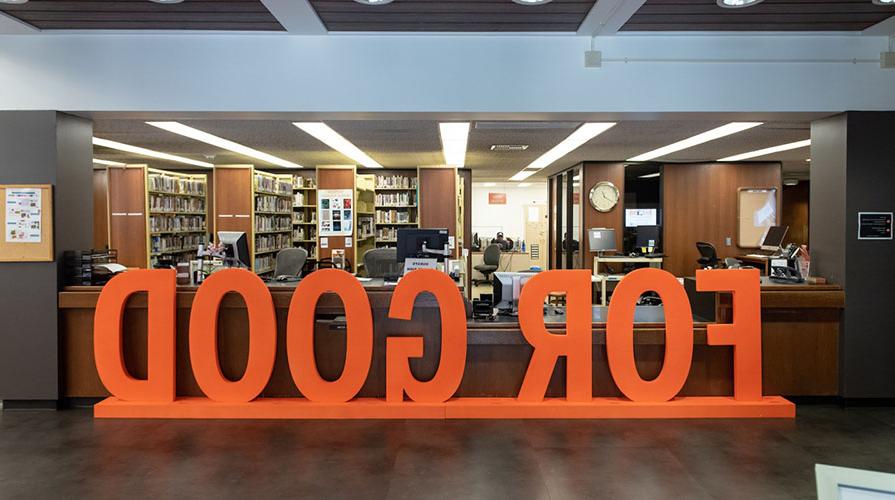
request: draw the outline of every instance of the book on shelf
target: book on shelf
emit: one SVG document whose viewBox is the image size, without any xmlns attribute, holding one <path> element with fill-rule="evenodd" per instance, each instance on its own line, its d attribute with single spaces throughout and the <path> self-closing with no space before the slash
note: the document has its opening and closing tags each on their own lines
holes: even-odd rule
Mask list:
<svg viewBox="0 0 895 500">
<path fill-rule="evenodd" d="M 416 198 L 416 191 L 398 191 L 394 192 L 378 193 L 377 192 L 375 204 L 379 207 L 408 207 L 417 205 Z"/>
<path fill-rule="evenodd" d="M 150 215 L 149 220 L 149 229 L 151 233 L 164 232 L 204 232 L 206 228 L 204 215 L 178 215 L 174 216 L 166 215 Z"/>
<path fill-rule="evenodd" d="M 193 196 L 204 196 L 206 189 L 206 181 L 202 179 L 185 178 L 178 176 L 169 175 L 159 172 L 148 172 L 148 190 L 150 191 Z"/>
<path fill-rule="evenodd" d="M 293 189 L 316 189 L 316 180 L 311 177 L 306 177 L 298 175 L 294 175 L 292 181 Z"/>
<path fill-rule="evenodd" d="M 260 172 L 256 172 L 254 178 L 255 191 L 275 194 L 279 196 L 292 196 L 292 180 L 286 180 L 284 176 L 277 176 Z"/>
<path fill-rule="evenodd" d="M 416 176 L 402 175 L 397 174 L 393 175 L 376 175 L 376 189 L 417 189 L 418 180 Z"/>
<path fill-rule="evenodd" d="M 379 209 L 377 208 L 375 216 L 377 224 L 387 224 L 391 223 L 402 224 L 408 224 L 415 223 L 415 220 L 412 220 L 410 211 L 395 209 Z"/>
<path fill-rule="evenodd" d="M 200 213 L 204 214 L 205 210 L 205 199 L 193 197 L 186 198 L 173 195 L 166 195 L 150 194 L 149 207 L 151 212 L 157 212 L 168 213 L 179 212 Z"/>
</svg>

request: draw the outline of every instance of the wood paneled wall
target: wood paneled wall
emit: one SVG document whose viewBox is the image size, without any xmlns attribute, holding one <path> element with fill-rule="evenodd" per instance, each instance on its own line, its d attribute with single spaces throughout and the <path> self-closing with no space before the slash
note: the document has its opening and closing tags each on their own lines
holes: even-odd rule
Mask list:
<svg viewBox="0 0 895 500">
<path fill-rule="evenodd" d="M 108 207 L 109 211 L 110 247 L 118 251 L 118 263 L 128 267 L 147 268 L 149 256 L 147 227 L 146 166 L 112 167 L 108 168 Z"/>
<path fill-rule="evenodd" d="M 106 249 L 109 245 L 109 227 L 108 194 L 108 173 L 107 169 L 97 169 L 93 171 L 93 249 Z"/>
<path fill-rule="evenodd" d="M 737 194 L 738 188 L 778 188 L 778 222 L 782 206 L 781 165 L 777 163 L 694 163 L 690 164 L 665 164 L 663 177 L 664 201 L 664 268 L 677 276 L 693 276 L 697 267 L 696 261 L 699 256 L 695 246 L 696 241 L 704 241 L 714 244 L 719 258 L 732 257 L 755 250 L 737 247 L 738 222 Z M 730 247 L 724 243 L 728 236 L 732 243 Z"/>
<path fill-rule="evenodd" d="M 228 165 L 215 167 L 212 180 L 214 185 L 213 190 L 213 207 L 207 207 L 210 213 L 214 213 L 214 230 L 219 231 L 239 231 L 246 232 L 250 253 L 254 254 L 253 223 L 252 217 L 254 200 L 253 191 L 253 167 L 249 165 Z"/>
<path fill-rule="evenodd" d="M 453 168 L 419 168 L 419 207 L 420 228 L 448 228 L 450 236 L 456 236 L 457 220 L 457 204 L 456 199 L 457 191 L 457 171 Z M 455 256 L 459 254 L 459 249 L 455 249 Z M 466 187 L 471 190 L 471 185 Z"/>
<path fill-rule="evenodd" d="M 583 212 L 581 219 L 583 223 L 579 238 L 582 255 L 582 268 L 592 268 L 593 255 L 590 250 L 587 232 L 588 228 L 614 228 L 616 235 L 616 247 L 619 252 L 623 251 L 624 210 L 623 201 L 625 173 L 624 164 L 619 162 L 607 163 L 586 162 L 582 165 L 581 208 Z M 610 181 L 619 189 L 620 195 L 619 203 L 612 211 L 605 213 L 599 212 L 592 207 L 589 200 L 590 190 L 600 181 Z"/>
<path fill-rule="evenodd" d="M 327 189 L 349 189 L 353 191 L 355 188 L 355 175 L 356 169 L 353 167 L 320 167 L 317 172 L 317 176 L 318 190 Z M 322 236 L 317 239 L 324 238 L 328 238 L 328 247 L 324 247 L 318 243 L 319 247 L 318 252 L 319 258 L 331 258 L 333 249 L 345 249 L 345 243 L 346 237 L 342 236 L 332 236 L 324 237 Z M 347 258 L 352 259 L 354 255 L 353 249 L 349 252 L 345 252 Z M 356 266 L 357 262 L 351 262 L 352 269 Z M 356 231 L 356 227 L 352 228 Z"/>
<path fill-rule="evenodd" d="M 810 181 L 803 180 L 794 186 L 783 186 L 782 201 L 782 224 L 789 226 L 789 230 L 783 244 L 788 244 L 793 243 L 798 245 L 805 244 L 809 244 L 809 201 Z"/>
</svg>

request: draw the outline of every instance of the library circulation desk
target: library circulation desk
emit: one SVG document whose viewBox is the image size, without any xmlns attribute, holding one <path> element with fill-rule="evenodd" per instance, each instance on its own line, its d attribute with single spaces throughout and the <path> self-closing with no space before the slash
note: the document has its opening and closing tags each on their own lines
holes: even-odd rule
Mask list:
<svg viewBox="0 0 895 500">
<path fill-rule="evenodd" d="M 840 288 L 832 285 L 766 285 L 762 289 L 764 393 L 791 396 L 822 396 L 838 394 L 838 343 L 839 319 L 845 298 Z M 456 397 L 517 397 L 532 352 L 514 318 L 500 318 L 494 322 L 468 321 L 468 351 L 465 372 Z M 383 397 L 385 393 L 385 345 L 387 336 L 423 336 L 426 354 L 421 358 L 411 360 L 412 371 L 420 381 L 434 376 L 440 352 L 439 313 L 436 300 L 426 293 L 417 299 L 412 321 L 388 319 L 388 308 L 394 287 L 375 280 L 364 283 L 373 310 L 374 348 L 370 373 L 358 397 Z M 100 287 L 69 287 L 59 294 L 62 394 L 68 398 L 99 398 L 109 395 L 100 382 L 93 361 L 93 318 Z M 714 315 L 722 320 L 730 315 L 729 301 L 723 296 L 693 295 L 695 317 L 693 362 L 690 374 L 680 396 L 732 395 L 732 347 L 706 344 L 706 320 L 700 314 Z M 315 325 L 315 354 L 321 375 L 330 381 L 341 375 L 345 355 L 346 330 L 341 301 L 333 294 L 324 294 L 318 303 Z M 218 345 L 221 370 L 232 381 L 240 378 L 246 365 L 248 350 L 246 306 L 240 297 L 230 294 L 221 302 Z M 640 375 L 648 380 L 659 373 L 664 355 L 664 324 L 661 308 L 638 308 L 635 324 L 635 354 Z M 278 320 L 277 355 L 273 374 L 261 397 L 299 397 L 287 364 L 285 334 L 287 310 L 296 284 L 269 284 Z M 138 378 L 146 377 L 146 294 L 138 294 L 129 299 L 123 319 L 125 336 L 123 356 L 132 375 Z M 177 287 L 177 396 L 202 396 L 190 368 L 188 340 L 189 312 L 197 287 Z M 594 363 L 594 396 L 621 396 L 610 375 L 605 348 L 605 308 L 595 306 L 593 323 Z M 565 364 L 561 357 L 548 388 L 547 397 L 562 397 L 565 385 Z M 562 334 L 566 317 L 547 307 L 544 320 L 551 331 Z"/>
</svg>

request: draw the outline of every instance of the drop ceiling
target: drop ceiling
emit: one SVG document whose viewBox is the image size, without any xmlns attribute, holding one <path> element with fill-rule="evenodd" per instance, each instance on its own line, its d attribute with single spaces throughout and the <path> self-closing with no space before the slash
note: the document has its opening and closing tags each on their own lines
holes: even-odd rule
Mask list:
<svg viewBox="0 0 895 500">
<path fill-rule="evenodd" d="M 443 164 L 437 120 L 326 120 L 327 124 L 387 168 L 396 168 Z M 476 181 L 504 181 L 569 135 L 570 129 L 542 121 L 543 128 L 519 128 L 514 120 L 484 128 L 471 128 L 466 159 Z M 530 180 L 544 179 L 551 173 L 583 161 L 620 161 L 722 125 L 729 119 L 698 120 L 625 120 L 542 171 Z M 192 119 L 179 121 L 190 126 L 308 167 L 352 163 L 349 159 L 293 126 L 289 120 Z M 143 120 L 102 118 L 95 121 L 94 136 L 217 164 L 252 163 L 260 168 L 274 170 L 278 168 L 199 142 L 146 125 Z M 802 121 L 771 121 L 762 126 L 670 155 L 659 160 L 680 162 L 705 161 L 809 138 L 809 123 Z M 785 173 L 803 176 L 807 171 L 808 147 L 761 157 L 754 161 L 783 161 Z M 95 157 L 125 163 L 146 163 L 160 168 L 181 169 L 194 167 L 139 157 L 95 146 Z M 530 147 L 522 151 L 491 151 L 493 144 L 526 144 Z"/>
</svg>

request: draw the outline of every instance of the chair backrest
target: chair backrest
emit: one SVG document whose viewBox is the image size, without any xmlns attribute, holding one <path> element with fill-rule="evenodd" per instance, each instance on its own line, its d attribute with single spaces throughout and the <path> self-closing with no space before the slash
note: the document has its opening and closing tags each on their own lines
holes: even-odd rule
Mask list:
<svg viewBox="0 0 895 500">
<path fill-rule="evenodd" d="M 380 248 L 378 249 L 372 249 L 365 252 L 363 257 L 364 267 L 367 277 L 374 278 L 382 278 L 390 276 L 400 276 L 403 272 L 403 264 L 398 263 L 397 258 L 397 248 Z"/>
<path fill-rule="evenodd" d="M 277 252 L 274 276 L 298 276 L 300 275 L 308 256 L 307 250 L 303 248 L 287 248 Z"/>
<path fill-rule="evenodd" d="M 486 265 L 499 265 L 501 252 L 501 245 L 493 243 L 485 248 L 483 256 L 483 263 Z"/>
<path fill-rule="evenodd" d="M 710 263 L 714 263 L 718 261 L 717 253 L 715 247 L 711 243 L 703 242 L 697 242 L 696 247 L 700 254 L 700 261 Z"/>
</svg>

